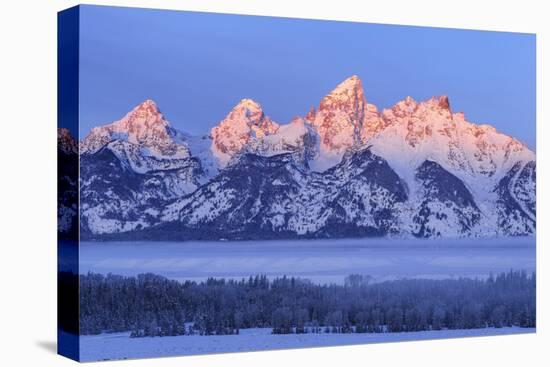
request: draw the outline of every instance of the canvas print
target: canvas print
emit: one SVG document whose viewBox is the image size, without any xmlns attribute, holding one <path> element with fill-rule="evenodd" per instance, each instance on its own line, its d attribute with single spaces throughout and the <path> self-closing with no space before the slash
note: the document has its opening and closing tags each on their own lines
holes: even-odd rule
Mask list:
<svg viewBox="0 0 550 367">
<path fill-rule="evenodd" d="M 82 362 L 86 361 L 359 344 L 536 332 L 536 246 L 535 35 L 529 34 L 98 6 L 85 5 L 59 12 L 58 246 L 59 260 L 59 353 Z"/>
</svg>

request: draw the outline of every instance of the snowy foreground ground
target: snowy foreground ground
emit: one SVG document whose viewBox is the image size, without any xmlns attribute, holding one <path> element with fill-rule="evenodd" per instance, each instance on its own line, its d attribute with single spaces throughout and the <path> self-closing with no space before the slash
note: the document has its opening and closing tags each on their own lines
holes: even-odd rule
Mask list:
<svg viewBox="0 0 550 367">
<path fill-rule="evenodd" d="M 242 329 L 240 335 L 206 336 L 189 336 L 130 338 L 128 333 L 105 334 L 81 337 L 80 350 L 82 361 L 87 361 L 172 356 L 268 350 L 346 345 L 436 339 L 533 333 L 536 329 L 511 327 L 497 329 L 493 328 L 462 330 L 450 330 L 373 334 L 303 334 L 271 335 L 271 329 Z"/>
</svg>

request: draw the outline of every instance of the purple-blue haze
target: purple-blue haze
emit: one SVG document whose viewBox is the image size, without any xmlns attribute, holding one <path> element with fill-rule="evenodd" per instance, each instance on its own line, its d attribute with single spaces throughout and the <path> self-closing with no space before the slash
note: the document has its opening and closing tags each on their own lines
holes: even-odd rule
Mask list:
<svg viewBox="0 0 550 367">
<path fill-rule="evenodd" d="M 296 115 L 303 115 L 342 80 L 356 73 L 362 80 L 367 100 L 381 108 L 387 108 L 409 95 L 420 101 L 435 95 L 448 94 L 453 111 L 464 111 L 468 120 L 478 123 L 488 123 L 535 149 L 535 35 L 527 34 L 295 19 L 96 6 L 81 6 L 80 137 L 85 136 L 92 127 L 119 119 L 133 107 L 148 98 L 154 99 L 174 127 L 193 134 L 202 134 L 218 123 L 241 98 L 251 98 L 259 102 L 266 113 L 279 123 L 287 123 Z"/>
</svg>

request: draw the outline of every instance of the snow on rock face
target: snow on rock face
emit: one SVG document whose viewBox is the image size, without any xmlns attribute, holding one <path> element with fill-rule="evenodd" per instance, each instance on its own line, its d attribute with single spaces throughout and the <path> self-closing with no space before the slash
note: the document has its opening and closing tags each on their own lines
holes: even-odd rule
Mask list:
<svg viewBox="0 0 550 367">
<path fill-rule="evenodd" d="M 415 147 L 422 143 L 424 140 L 429 139 L 433 136 L 438 136 L 449 138 L 450 140 L 454 138 L 455 127 L 453 123 L 448 99 L 445 95 L 440 97 L 433 97 L 427 101 L 420 103 L 415 102 L 411 97 L 407 97 L 404 101 L 398 102 L 395 106 L 390 109 L 383 111 L 383 118 L 387 121 L 389 125 L 396 125 L 403 130 L 405 141 L 410 146 Z"/>
<path fill-rule="evenodd" d="M 161 170 L 145 173 L 134 170 L 128 159 L 117 155 L 120 149 L 112 149 L 112 144 L 129 144 L 126 142 L 112 142 L 92 154 L 81 155 L 80 184 L 80 201 L 81 233 L 83 237 L 109 233 L 117 233 L 146 228 L 154 222 L 155 215 L 170 201 L 196 190 L 199 185 L 196 178 L 200 166 L 197 160 L 191 157 L 181 162 L 177 169 Z"/>
<path fill-rule="evenodd" d="M 439 236 L 454 237 L 458 236 L 523 235 L 534 234 L 534 221 L 519 214 L 526 212 L 510 209 L 516 206 L 516 200 L 512 200 L 506 185 L 500 183 L 517 163 L 521 166 L 535 159 L 534 153 L 516 140 L 499 132 L 489 125 L 477 125 L 467 121 L 463 113 L 452 113 L 448 98 L 444 96 L 432 98 L 423 102 L 417 102 L 409 97 L 389 109 L 383 111 L 381 115 L 388 126 L 368 141 L 374 153 L 386 159 L 390 165 L 407 183 L 411 191 L 409 210 L 414 212 L 414 221 L 407 224 L 417 236 Z M 423 166 L 426 161 L 436 163 L 441 169 L 459 180 L 471 194 L 478 208 L 471 206 L 465 207 L 453 202 L 445 204 L 433 197 L 426 199 L 426 192 L 425 182 L 419 178 L 419 172 L 426 171 Z M 535 180 L 523 180 L 517 191 L 522 192 L 521 197 L 527 197 L 526 207 L 532 195 L 533 203 Z M 414 211 L 414 205 L 421 205 L 420 213 Z"/>
<path fill-rule="evenodd" d="M 448 99 L 444 96 L 419 103 L 409 97 L 399 102 L 393 107 L 382 112 L 382 118 L 386 121 L 387 127 L 367 142 L 373 145 L 374 151 L 389 160 L 391 165 L 397 169 L 401 177 L 413 178 L 416 170 L 424 161 L 431 160 L 453 169 L 468 169 L 466 161 L 460 148 L 456 127 L 450 111 Z"/>
<path fill-rule="evenodd" d="M 447 96 L 433 97 L 420 103 L 409 96 L 383 112 L 366 102 L 361 81 L 352 75 L 321 100 L 318 110 L 313 108 L 303 117 L 296 117 L 289 124 L 279 125 L 266 116 L 260 105 L 251 99 L 242 99 L 206 137 L 193 137 L 170 127 L 153 101 L 146 101 L 117 122 L 93 129 L 82 143 L 81 160 L 86 166 L 81 172 L 82 220 L 85 234 L 129 232 L 150 227 L 153 237 L 189 239 L 219 238 L 324 237 L 391 235 L 426 237 L 450 237 L 512 235 L 534 235 L 536 220 L 536 173 L 535 154 L 519 142 L 488 125 L 478 125 L 467 121 L 463 113 L 453 113 Z M 70 152 L 75 150 L 70 144 L 64 144 Z M 66 134 L 60 131 L 62 142 Z"/>
<path fill-rule="evenodd" d="M 81 194 L 81 230 L 84 235 L 125 232 L 147 227 L 152 221 L 152 213 L 158 213 L 161 207 L 169 201 L 183 196 L 196 190 L 206 174 L 198 158 L 191 155 L 189 138 L 184 134 L 170 127 L 154 102 L 147 100 L 132 110 L 122 119 L 110 124 L 94 128 L 81 144 L 81 170 L 80 174 Z M 204 156 L 199 150 L 197 156 Z M 194 148 L 199 146 L 193 141 Z"/>
<path fill-rule="evenodd" d="M 461 180 L 433 161 L 426 161 L 416 170 L 416 179 L 420 182 L 421 192 L 418 208 L 411 207 L 414 211 L 412 234 L 418 237 L 459 237 L 471 234 L 481 220 L 481 213 L 476 204 L 472 195 Z"/>
<path fill-rule="evenodd" d="M 284 230 L 284 217 L 285 207 L 289 206 L 298 207 L 293 201 L 295 195 L 300 193 L 303 181 L 308 177 L 297 168 L 290 154 L 283 154 L 270 157 L 264 157 L 252 154 L 243 154 L 240 159 L 220 172 L 218 176 L 189 196 L 169 205 L 163 213 L 161 217 L 164 222 L 181 223 L 180 228 L 185 228 L 179 233 L 184 239 L 186 235 L 191 238 L 201 234 L 207 238 L 232 237 L 236 238 L 243 237 L 262 238 L 262 236 L 273 236 L 273 232 Z M 204 224 L 210 228 L 207 233 L 203 229 Z"/>
<path fill-rule="evenodd" d="M 536 219 L 536 165 L 535 161 L 528 161 L 519 172 L 511 189 L 512 194 L 516 200 L 522 206 L 524 210 L 534 222 Z"/>
<path fill-rule="evenodd" d="M 358 143 L 359 139 L 359 133 L 361 129 L 365 115 L 366 103 L 361 82 L 357 76 L 352 76 L 340 84 L 331 92 L 321 100 L 320 104 L 313 123 L 320 137 L 320 143 L 321 151 L 339 154 Z"/>
<path fill-rule="evenodd" d="M 535 189 L 536 181 L 536 168 L 534 160 L 526 163 L 519 162 L 514 165 L 498 183 L 494 190 L 498 196 L 496 203 L 497 223 L 501 234 L 515 236 L 535 233 L 536 221 L 536 193 Z"/>
<path fill-rule="evenodd" d="M 285 153 L 293 153 L 297 161 L 307 167 L 309 161 L 314 157 L 317 141 L 317 136 L 310 124 L 300 117 L 295 117 L 289 124 L 281 125 L 275 133 L 265 136 L 260 139 L 255 139 L 250 141 L 247 151 L 264 156 L 270 156 Z"/>
<path fill-rule="evenodd" d="M 475 190 L 481 185 L 480 191 L 486 191 L 486 185 L 493 186 L 517 161 L 526 161 L 534 159 L 534 154 L 526 147 L 512 138 L 498 132 L 492 127 L 485 125 L 476 125 L 467 121 L 462 113 L 451 113 L 449 99 L 445 96 L 432 98 L 427 101 L 418 103 L 409 97 L 381 113 L 388 126 L 366 143 L 373 146 L 373 151 L 387 159 L 400 176 L 409 179 L 414 178 L 415 170 L 426 160 L 434 161 L 463 180 Z"/>
<path fill-rule="evenodd" d="M 381 117 L 376 106 L 371 104 L 367 103 L 366 107 L 365 116 L 360 134 L 360 139 L 362 143 L 366 142 L 375 135 L 381 131 L 387 126 L 387 122 Z"/>
<path fill-rule="evenodd" d="M 162 170 L 178 169 L 188 165 L 187 160 L 191 158 L 191 152 L 184 134 L 170 127 L 155 103 L 151 100 L 146 100 L 131 111 L 123 118 L 110 124 L 93 128 L 89 134 L 84 138 L 81 144 L 81 154 L 86 155 L 91 155 L 106 147 L 111 150 L 121 161 L 130 166 L 135 172 L 144 173 Z"/>
<path fill-rule="evenodd" d="M 262 138 L 277 131 L 279 126 L 268 117 L 264 113 L 260 105 L 256 102 L 250 99 L 242 99 L 219 124 L 211 130 L 212 142 L 212 151 L 214 155 L 219 161 L 220 165 L 224 166 L 228 164 L 232 157 L 242 152 L 246 147 L 248 142 L 253 139 Z"/>
<path fill-rule="evenodd" d="M 474 174 L 486 177 L 498 176 L 502 176 L 519 161 L 528 161 L 536 159 L 534 153 L 522 144 L 513 138 L 504 134 L 498 132 L 494 127 L 487 125 L 477 125 L 466 121 L 463 114 L 454 114 L 453 117 L 457 124 L 458 131 L 460 135 L 460 141 Z"/>
<path fill-rule="evenodd" d="M 319 237 L 334 237 L 383 235 L 399 230 L 395 225 L 397 204 L 406 200 L 407 194 L 404 185 L 383 159 L 375 156 L 367 149 L 353 153 L 334 168 L 323 173 L 308 172 L 298 165 L 290 153 L 266 157 L 253 154 L 245 154 L 237 161 L 220 172 L 218 176 L 190 195 L 167 206 L 161 215 L 158 236 L 175 236 L 180 239 L 203 238 L 261 239 L 294 236 Z"/>
<path fill-rule="evenodd" d="M 306 119 L 310 120 L 319 136 L 320 144 L 318 153 L 312 165 L 314 170 L 322 171 L 338 163 L 341 159 L 345 151 L 361 143 L 366 141 L 384 127 L 384 121 L 380 118 L 376 106 L 367 103 L 365 98 L 361 80 L 355 75 L 342 82 L 337 87 L 321 100 L 318 111 L 311 110 Z"/>
<path fill-rule="evenodd" d="M 147 151 L 147 154 L 161 158 L 185 158 L 189 157 L 189 150 L 184 145 L 176 143 L 176 132 L 169 125 L 153 100 L 146 100 L 131 111 L 123 118 L 111 124 L 94 128 L 86 138 L 82 141 L 82 153 L 93 153 L 105 145 L 112 140 L 123 140 L 140 147 Z"/>
<path fill-rule="evenodd" d="M 329 185 L 339 187 L 327 201 L 325 212 L 327 216 L 327 223 L 321 230 L 321 235 L 329 237 L 338 236 L 346 237 L 350 235 L 357 236 L 387 235 L 397 233 L 401 230 L 400 226 L 399 213 L 401 207 L 408 199 L 408 190 L 405 184 L 389 166 L 384 159 L 373 154 L 369 148 L 363 148 L 356 151 L 348 152 L 343 158 L 341 163 L 323 173 Z"/>
</svg>

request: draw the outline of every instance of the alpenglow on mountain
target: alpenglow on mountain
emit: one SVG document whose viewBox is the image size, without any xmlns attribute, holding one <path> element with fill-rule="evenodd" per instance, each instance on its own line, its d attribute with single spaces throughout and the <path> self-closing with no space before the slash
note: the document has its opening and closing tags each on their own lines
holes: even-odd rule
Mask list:
<svg viewBox="0 0 550 367">
<path fill-rule="evenodd" d="M 153 239 L 166 240 L 316 238 L 383 236 L 416 237 L 484 237 L 534 235 L 536 224 L 536 171 L 535 154 L 520 142 L 488 125 L 478 125 L 467 121 L 463 113 L 453 112 L 448 97 L 442 96 L 419 102 L 408 97 L 382 112 L 366 100 L 360 78 L 352 76 L 341 83 L 304 116 L 283 125 L 273 121 L 253 99 L 243 99 L 205 136 L 192 136 L 173 128 L 153 101 L 147 99 L 118 121 L 94 128 L 79 144 L 79 153 L 64 131 L 58 136 L 62 157 L 80 154 L 80 234 L 83 239 Z M 73 208 L 60 211 L 63 223 L 71 227 L 67 215 Z"/>
</svg>

